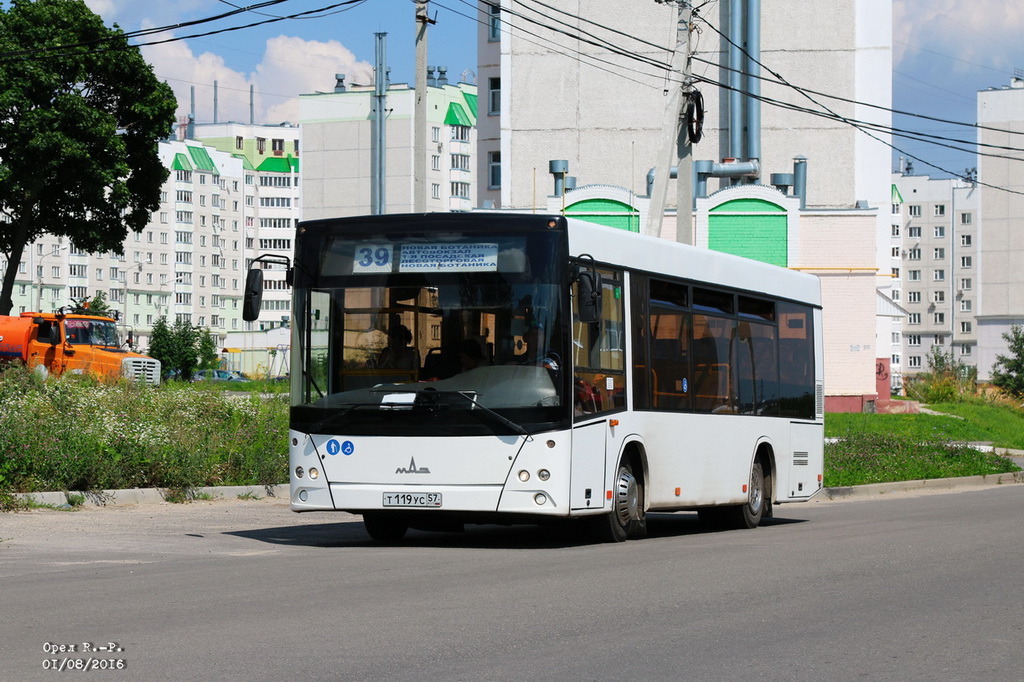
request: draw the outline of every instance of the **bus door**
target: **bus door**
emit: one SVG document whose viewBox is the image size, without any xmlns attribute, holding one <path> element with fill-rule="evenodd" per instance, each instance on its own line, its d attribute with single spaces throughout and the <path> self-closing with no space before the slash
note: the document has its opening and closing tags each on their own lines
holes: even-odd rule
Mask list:
<svg viewBox="0 0 1024 682">
<path fill-rule="evenodd" d="M 578 284 L 573 284 L 572 299 L 573 321 L 570 347 L 573 372 L 571 391 L 574 418 L 570 504 L 572 510 L 604 507 L 605 473 L 618 453 L 619 439 L 609 438 L 609 420 L 625 408 L 625 338 L 623 280 L 622 271 L 597 268 L 601 276 L 600 318 L 593 322 L 581 322 L 579 314 Z"/>
</svg>

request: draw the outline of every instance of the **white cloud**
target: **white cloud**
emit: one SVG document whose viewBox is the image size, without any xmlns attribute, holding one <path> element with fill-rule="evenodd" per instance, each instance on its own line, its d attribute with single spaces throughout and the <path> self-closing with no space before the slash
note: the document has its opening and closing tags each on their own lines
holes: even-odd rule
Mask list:
<svg viewBox="0 0 1024 682">
<path fill-rule="evenodd" d="M 157 76 L 170 84 L 179 100 L 178 119 L 184 119 L 191 110 L 191 90 L 195 88 L 197 122 L 210 122 L 214 121 L 214 85 L 216 81 L 217 121 L 249 122 L 249 89 L 253 86 L 254 116 L 256 123 L 298 122 L 298 94 L 332 90 L 336 73 L 345 73 L 347 82 L 370 83 L 372 67 L 368 62 L 358 61 L 352 52 L 336 41 L 309 41 L 296 37 L 278 36 L 267 41 L 259 62 L 252 73 L 243 73 L 229 67 L 221 56 L 210 52 L 195 54 L 185 41 L 143 47 L 143 55 L 154 67 Z"/>
<path fill-rule="evenodd" d="M 978 65 L 1007 68 L 1015 65 L 1024 66 L 1024 52 L 1021 48 L 1019 38 L 1024 29 L 1024 3 L 1001 0 L 973 0 L 967 3 L 960 0 L 893 0 L 893 37 L 894 63 L 898 69 L 901 60 L 917 55 L 923 48 Z M 952 67 L 961 70 L 970 68 L 970 63 Z"/>
</svg>

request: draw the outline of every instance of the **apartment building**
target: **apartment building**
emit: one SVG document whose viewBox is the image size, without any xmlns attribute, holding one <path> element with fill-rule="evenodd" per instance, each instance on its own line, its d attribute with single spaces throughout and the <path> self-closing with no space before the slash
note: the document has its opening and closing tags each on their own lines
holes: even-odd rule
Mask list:
<svg viewBox="0 0 1024 682">
<path fill-rule="evenodd" d="M 979 203 L 982 194 L 976 184 L 956 179 L 933 179 L 927 176 L 898 173 L 893 175 L 893 185 L 902 201 L 900 214 L 892 217 L 892 257 L 900 262 L 893 270 L 894 279 L 892 297 L 907 313 L 898 332 L 901 336 L 900 372 L 906 377 L 928 370 L 928 354 L 935 348 L 968 366 L 979 367 L 977 314 L 981 286 L 979 248 L 980 218 Z"/>
<path fill-rule="evenodd" d="M 988 381 L 998 355 L 1007 353 L 1007 345 L 1003 337 L 1015 325 L 1024 325 L 1024 239 L 1024 175 L 1021 170 L 1024 153 L 1020 152 L 1024 138 L 1024 75 L 1019 74 L 1006 86 L 978 92 L 978 140 L 980 144 L 995 145 L 999 152 L 996 156 L 978 155 L 978 176 L 984 183 L 979 189 L 981 197 L 981 228 L 976 281 L 980 286 L 977 298 L 978 377 L 980 381 Z"/>
<path fill-rule="evenodd" d="M 373 212 L 373 155 L 377 145 L 373 133 L 375 88 L 367 86 L 346 86 L 339 81 L 333 92 L 302 95 L 300 99 L 300 119 L 304 137 L 304 217 L 312 219 L 368 214 Z M 427 131 L 421 131 L 426 148 L 425 167 L 417 170 L 427 185 L 426 211 L 461 211 L 477 207 L 476 155 L 477 85 L 463 82 L 449 84 L 444 67 L 429 72 L 427 90 Z M 390 84 L 386 91 L 385 159 L 384 206 L 387 213 L 413 212 L 414 208 L 414 190 L 416 174 L 415 90 L 406 84 Z"/>
</svg>

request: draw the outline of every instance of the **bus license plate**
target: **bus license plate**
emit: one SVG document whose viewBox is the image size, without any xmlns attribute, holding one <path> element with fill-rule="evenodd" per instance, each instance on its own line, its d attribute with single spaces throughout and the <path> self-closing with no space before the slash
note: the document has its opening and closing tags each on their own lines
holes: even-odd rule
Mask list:
<svg viewBox="0 0 1024 682">
<path fill-rule="evenodd" d="M 393 493 L 385 492 L 383 495 L 383 506 L 388 507 L 442 507 L 442 493 Z"/>
</svg>

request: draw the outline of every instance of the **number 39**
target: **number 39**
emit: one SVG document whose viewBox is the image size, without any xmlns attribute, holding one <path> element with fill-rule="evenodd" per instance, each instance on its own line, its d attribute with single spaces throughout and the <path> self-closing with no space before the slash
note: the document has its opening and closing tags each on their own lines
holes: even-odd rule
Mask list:
<svg viewBox="0 0 1024 682">
<path fill-rule="evenodd" d="M 375 265 L 379 267 L 387 265 L 390 259 L 390 250 L 386 247 L 379 247 L 375 249 L 369 248 L 363 248 L 359 249 L 360 260 L 358 262 L 359 266 L 364 267 Z"/>
</svg>

